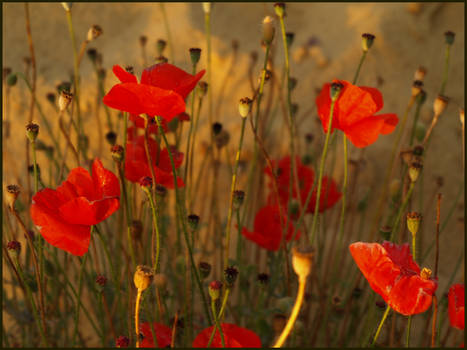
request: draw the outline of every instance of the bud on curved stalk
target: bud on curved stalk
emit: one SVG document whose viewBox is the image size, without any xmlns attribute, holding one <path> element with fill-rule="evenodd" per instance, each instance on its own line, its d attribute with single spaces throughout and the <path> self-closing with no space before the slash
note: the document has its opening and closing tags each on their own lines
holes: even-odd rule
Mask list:
<svg viewBox="0 0 467 350">
<path fill-rule="evenodd" d="M 198 269 L 200 273 L 201 279 L 206 279 L 209 275 L 211 271 L 212 268 L 210 264 L 206 262 L 199 262 L 198 267 Z"/>
</svg>

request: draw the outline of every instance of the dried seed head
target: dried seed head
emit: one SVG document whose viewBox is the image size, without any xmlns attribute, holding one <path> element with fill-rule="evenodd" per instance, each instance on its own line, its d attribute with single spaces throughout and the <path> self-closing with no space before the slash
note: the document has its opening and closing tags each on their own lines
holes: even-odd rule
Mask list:
<svg viewBox="0 0 467 350">
<path fill-rule="evenodd" d="M 120 163 L 123 161 L 124 157 L 124 148 L 120 145 L 115 145 L 111 147 L 111 155 L 114 161 L 118 163 Z"/>
<path fill-rule="evenodd" d="M 157 288 L 163 291 L 164 290 L 166 289 L 168 280 L 166 275 L 162 273 L 159 273 L 154 275 L 154 282 Z"/>
<path fill-rule="evenodd" d="M 248 97 L 245 97 L 240 99 L 238 109 L 239 107 L 239 112 L 242 118 L 246 118 L 249 114 L 251 112 L 252 104 L 253 101 Z"/>
<path fill-rule="evenodd" d="M 208 84 L 204 81 L 200 81 L 198 84 L 197 89 L 198 87 L 198 94 L 199 98 L 203 98 L 206 94 L 208 89 Z"/>
<path fill-rule="evenodd" d="M 274 37 L 275 30 L 273 22 L 273 18 L 269 16 L 266 16 L 263 20 L 262 24 L 263 38 L 264 43 L 267 45 L 271 44 L 272 41 Z"/>
<path fill-rule="evenodd" d="M 143 223 L 139 220 L 132 220 L 131 227 L 130 225 L 130 230 L 131 238 L 132 236 L 135 240 L 140 241 L 142 236 L 143 228 Z"/>
<path fill-rule="evenodd" d="M 362 35 L 362 48 L 365 53 L 367 51 L 372 47 L 375 37 L 373 34 L 365 33 L 363 34 Z"/>
<path fill-rule="evenodd" d="M 107 282 L 107 278 L 106 277 L 102 275 L 98 275 L 95 280 L 95 281 L 99 286 L 103 287 L 105 286 Z"/>
<path fill-rule="evenodd" d="M 222 287 L 222 282 L 218 281 L 219 280 L 215 280 L 211 282 L 209 286 L 209 294 L 212 300 L 216 300 L 219 299 L 220 295 L 220 290 Z"/>
<path fill-rule="evenodd" d="M 14 204 L 20 193 L 20 187 L 16 185 L 8 185 L 6 186 L 5 199 L 6 203 L 10 209 L 14 209 Z"/>
<path fill-rule="evenodd" d="M 412 96 L 414 97 L 418 95 L 422 89 L 423 85 L 423 82 L 419 80 L 415 80 L 412 85 L 412 90 L 411 88 Z"/>
<path fill-rule="evenodd" d="M 422 105 L 426 100 L 426 93 L 422 88 L 419 93 L 416 96 L 416 100 L 417 104 Z"/>
<path fill-rule="evenodd" d="M 119 348 L 125 348 L 129 347 L 129 342 L 130 344 L 129 338 L 125 336 L 119 336 L 116 340 L 116 347 Z"/>
<path fill-rule="evenodd" d="M 218 135 L 222 130 L 222 124 L 218 122 L 216 122 L 212 124 L 212 131 L 214 135 Z"/>
<path fill-rule="evenodd" d="M 226 284 L 226 285 L 228 288 L 232 288 L 234 285 L 238 275 L 238 269 L 233 266 L 228 266 L 224 271 L 224 277 Z"/>
<path fill-rule="evenodd" d="M 26 135 L 30 142 L 34 142 L 37 138 L 39 131 L 39 125 L 38 125 L 34 123 L 30 123 L 26 125 Z"/>
<path fill-rule="evenodd" d="M 61 112 L 65 111 L 71 102 L 73 98 L 73 94 L 70 92 L 64 89 L 62 90 L 61 90 L 58 102 L 58 106 L 60 111 Z"/>
<path fill-rule="evenodd" d="M 425 267 L 423 267 L 420 273 L 420 277 L 423 279 L 430 279 L 431 275 L 432 275 L 432 271 L 429 269 Z"/>
<path fill-rule="evenodd" d="M 163 56 L 163 52 L 165 49 L 167 45 L 167 43 L 166 41 L 162 39 L 158 39 L 156 43 L 156 51 L 158 56 Z"/>
<path fill-rule="evenodd" d="M 165 197 L 167 193 L 167 188 L 165 186 L 158 184 L 156 184 L 156 190 L 155 188 L 156 196 L 157 196 L 161 198 L 165 198 Z"/>
<path fill-rule="evenodd" d="M 163 56 L 159 56 L 155 57 L 155 64 L 159 64 L 168 63 L 168 61 L 167 57 Z"/>
<path fill-rule="evenodd" d="M 196 65 L 199 62 L 201 53 L 201 49 L 199 48 L 191 48 L 189 49 L 190 57 L 192 65 Z"/>
<path fill-rule="evenodd" d="M 200 275 L 203 280 L 207 278 L 209 275 L 211 271 L 212 267 L 209 263 L 205 262 L 199 262 L 198 267 L 198 269 L 200 273 Z"/>
<path fill-rule="evenodd" d="M 87 40 L 88 42 L 92 41 L 96 39 L 103 34 L 103 32 L 102 28 L 98 25 L 93 25 L 88 31 L 87 36 Z"/>
<path fill-rule="evenodd" d="M 416 162 L 414 162 L 410 165 L 409 170 L 409 177 L 411 181 L 412 182 L 416 182 L 416 181 L 418 178 L 419 174 L 422 169 L 422 163 Z"/>
<path fill-rule="evenodd" d="M 309 249 L 309 250 L 304 252 L 300 252 L 294 247 L 292 250 L 292 263 L 294 271 L 298 275 L 300 280 L 305 280 L 311 271 L 313 260 L 314 252 L 313 248 Z"/>
<path fill-rule="evenodd" d="M 437 117 L 441 115 L 444 111 L 446 108 L 449 101 L 449 98 L 445 96 L 441 95 L 438 95 L 434 102 L 433 108 L 435 117 Z"/>
<path fill-rule="evenodd" d="M 422 66 L 420 66 L 416 71 L 414 75 L 414 80 L 417 81 L 423 81 L 425 76 L 427 72 L 426 68 Z"/>
<path fill-rule="evenodd" d="M 409 212 L 407 215 L 407 226 L 412 235 L 415 236 L 417 233 L 419 229 L 421 218 L 422 220 L 422 216 L 420 213 L 414 212 Z"/>
<path fill-rule="evenodd" d="M 279 2 L 274 4 L 274 7 L 276 15 L 281 18 L 285 17 L 286 13 L 285 12 L 285 3 L 281 2 Z"/>
<path fill-rule="evenodd" d="M 188 223 L 192 231 L 197 231 L 199 227 L 199 224 L 200 218 L 198 215 L 194 214 L 190 214 L 188 217 Z"/>
<path fill-rule="evenodd" d="M 154 276 L 153 271 L 150 267 L 142 265 L 138 265 L 136 271 L 134 275 L 134 283 L 138 291 L 143 291 L 148 288 L 151 283 L 152 283 Z"/>
<path fill-rule="evenodd" d="M 444 33 L 445 39 L 445 41 L 447 45 L 452 45 L 454 42 L 455 37 L 455 33 L 451 31 L 448 31 Z"/>
<path fill-rule="evenodd" d="M 257 280 L 258 280 L 260 284 L 265 285 L 267 285 L 269 282 L 269 274 L 265 273 L 259 273 L 257 276 Z"/>
</svg>

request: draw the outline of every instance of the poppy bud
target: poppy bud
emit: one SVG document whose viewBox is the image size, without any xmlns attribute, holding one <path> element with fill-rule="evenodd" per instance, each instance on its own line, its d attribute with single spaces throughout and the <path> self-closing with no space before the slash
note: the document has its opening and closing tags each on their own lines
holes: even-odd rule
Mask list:
<svg viewBox="0 0 467 350">
<path fill-rule="evenodd" d="M 202 81 L 201 80 L 198 84 L 197 88 L 198 92 L 199 98 L 203 98 L 206 94 L 208 89 L 208 84 L 206 82 Z"/>
<path fill-rule="evenodd" d="M 135 240 L 139 241 L 141 238 L 143 230 L 143 225 L 141 221 L 139 220 L 132 220 L 131 227 L 130 225 L 130 230 L 131 238 L 132 236 Z"/>
<path fill-rule="evenodd" d="M 448 31 L 444 33 L 445 39 L 445 41 L 447 45 L 452 45 L 454 42 L 455 37 L 455 33 L 451 31 Z"/>
<path fill-rule="evenodd" d="M 304 165 L 308 165 L 312 164 L 313 159 L 312 155 L 308 154 L 304 154 L 306 155 L 303 155 L 301 160 Z"/>
<path fill-rule="evenodd" d="M 409 170 L 409 177 L 411 181 L 412 182 L 416 182 L 417 179 L 422 168 L 422 164 L 417 162 L 413 162 L 410 166 L 408 172 Z"/>
<path fill-rule="evenodd" d="M 192 231 L 197 231 L 197 230 L 199 226 L 200 217 L 198 215 L 194 214 L 190 214 L 188 217 L 188 223 Z"/>
<path fill-rule="evenodd" d="M 153 183 L 152 178 L 147 176 L 143 177 L 139 180 L 139 183 L 142 189 L 146 191 L 150 188 L 152 187 Z"/>
<path fill-rule="evenodd" d="M 159 273 L 154 275 L 154 282 L 157 288 L 162 291 L 166 289 L 167 285 L 167 277 L 165 274 Z"/>
<path fill-rule="evenodd" d="M 432 275 L 432 271 L 430 269 L 423 267 L 420 273 L 420 277 L 423 279 L 430 279 L 431 275 Z"/>
<path fill-rule="evenodd" d="M 434 102 L 433 108 L 435 117 L 440 116 L 444 111 L 447 106 L 448 102 L 449 102 L 449 98 L 441 95 L 438 95 Z"/>
<path fill-rule="evenodd" d="M 28 166 L 28 171 L 30 174 L 34 174 L 34 164 L 32 164 Z M 40 169 L 39 164 L 36 164 L 36 168 L 38 175 L 39 178 L 40 176 Z"/>
<path fill-rule="evenodd" d="M 16 85 L 17 81 L 17 75 L 15 74 L 11 74 L 7 77 L 6 82 L 8 86 L 12 86 Z"/>
<path fill-rule="evenodd" d="M 50 92 L 46 94 L 46 98 L 49 102 L 50 103 L 53 105 L 55 105 L 56 97 L 55 93 L 51 92 Z"/>
<path fill-rule="evenodd" d="M 413 97 L 417 96 L 420 92 L 423 86 L 423 82 L 419 80 L 415 80 L 412 85 L 412 91 L 411 89 L 412 95 Z"/>
<path fill-rule="evenodd" d="M 268 16 L 266 16 L 263 20 L 262 24 L 263 36 L 263 40 L 266 45 L 272 44 L 271 43 L 274 37 L 275 30 L 272 17 Z"/>
<path fill-rule="evenodd" d="M 87 55 L 91 62 L 95 64 L 97 60 L 98 54 L 97 50 L 95 48 L 91 48 L 87 50 Z"/>
<path fill-rule="evenodd" d="M 105 137 L 108 143 L 113 146 L 116 144 L 117 136 L 116 132 L 110 131 L 106 133 Z"/>
<path fill-rule="evenodd" d="M 280 334 L 284 328 L 287 320 L 286 316 L 282 314 L 275 314 L 273 317 L 272 327 L 274 331 L 275 334 Z"/>
<path fill-rule="evenodd" d="M 148 38 L 146 37 L 148 36 L 143 35 L 142 34 L 139 38 L 140 45 L 143 47 L 145 47 L 147 43 Z"/>
<path fill-rule="evenodd" d="M 238 269 L 233 266 L 229 266 L 231 267 L 227 267 L 224 271 L 224 278 L 226 282 L 226 284 L 228 288 L 232 288 L 234 285 L 238 275 Z"/>
<path fill-rule="evenodd" d="M 374 35 L 368 33 L 364 33 L 363 35 L 362 33 L 362 48 L 364 52 L 366 52 L 372 47 L 375 37 Z"/>
<path fill-rule="evenodd" d="M 216 123 L 213 123 L 212 127 L 212 131 L 214 135 L 218 135 L 222 130 L 222 124 L 218 122 L 214 122 Z"/>
<path fill-rule="evenodd" d="M 156 43 L 156 51 L 158 56 L 163 56 L 162 54 L 166 47 L 167 43 L 166 41 L 162 39 L 158 39 Z"/>
<path fill-rule="evenodd" d="M 125 67 L 125 71 L 131 74 L 134 74 L 134 67 L 129 65 L 128 65 L 126 66 Z"/>
<path fill-rule="evenodd" d="M 293 199 L 291 200 L 290 201 L 288 207 L 288 212 L 291 218 L 293 218 L 299 215 L 299 204 L 297 200 Z"/>
<path fill-rule="evenodd" d="M 72 2 L 61 2 L 62 5 L 64 9 L 68 12 L 70 12 L 73 4 Z"/>
<path fill-rule="evenodd" d="M 14 241 L 9 241 L 7 244 L 7 248 L 10 254 L 15 258 L 16 258 L 19 256 L 21 249 L 21 245 L 19 241 L 13 240 Z"/>
<path fill-rule="evenodd" d="M 142 265 L 138 265 L 136 271 L 134 275 L 134 283 L 138 291 L 143 291 L 149 287 L 149 286 L 152 282 L 154 277 L 153 270 L 149 267 Z"/>
<path fill-rule="evenodd" d="M 287 47 L 289 47 L 293 44 L 295 35 L 293 32 L 287 32 L 286 35 L 286 39 Z"/>
<path fill-rule="evenodd" d="M 201 49 L 199 48 L 191 48 L 189 49 L 190 57 L 192 65 L 196 65 L 199 62 L 201 53 Z"/>
<path fill-rule="evenodd" d="M 167 190 L 165 186 L 158 184 L 156 184 L 156 196 L 161 197 L 159 198 L 164 198 L 166 196 L 167 192 Z"/>
<path fill-rule="evenodd" d="M 216 281 L 212 281 L 209 286 L 209 294 L 212 300 L 216 300 L 219 299 L 220 295 L 220 290 L 222 287 L 222 282 L 215 280 Z"/>
<path fill-rule="evenodd" d="M 129 347 L 129 342 L 130 344 L 129 338 L 125 336 L 119 336 L 116 340 L 116 347 L 119 348 L 125 348 Z"/>
<path fill-rule="evenodd" d="M 198 269 L 200 273 L 200 275 L 203 280 L 207 278 L 209 275 L 211 271 L 211 267 L 212 268 L 210 264 L 206 262 L 199 262 L 198 267 Z"/>
<path fill-rule="evenodd" d="M 26 125 L 26 134 L 30 142 L 34 142 L 36 139 L 38 135 L 39 129 L 39 125 L 32 123 L 30 123 Z"/>
<path fill-rule="evenodd" d="M 209 14 L 211 11 L 211 3 L 209 2 L 203 2 L 202 5 L 203 10 L 205 14 Z"/>
<path fill-rule="evenodd" d="M 68 107 L 71 102 L 73 98 L 73 94 L 71 92 L 64 90 L 62 90 L 59 97 L 58 104 L 60 112 L 63 112 Z"/>
<path fill-rule="evenodd" d="M 230 134 L 227 131 L 223 130 L 215 137 L 215 139 L 214 140 L 216 144 L 216 145 L 219 149 L 225 146 L 229 143 L 230 138 Z"/>
<path fill-rule="evenodd" d="M 414 212 L 409 212 L 407 215 L 407 226 L 412 235 L 415 236 L 417 233 L 419 229 L 420 223 L 422 217 L 420 213 Z"/>
<path fill-rule="evenodd" d="M 294 271 L 298 275 L 300 280 L 305 280 L 310 273 L 311 272 L 313 256 L 314 256 L 314 251 L 315 250 L 311 249 L 305 252 L 300 252 L 294 247 L 292 250 L 292 263 Z"/>
<path fill-rule="evenodd" d="M 20 193 L 20 187 L 16 185 L 7 185 L 6 188 L 5 199 L 6 203 L 10 209 L 14 209 L 14 204 Z"/>
<path fill-rule="evenodd" d="M 414 80 L 423 81 L 425 76 L 427 72 L 426 68 L 422 66 L 420 66 L 416 71 L 414 75 Z"/>
<path fill-rule="evenodd" d="M 96 39 L 101 35 L 103 34 L 103 32 L 102 28 L 98 25 L 94 25 L 88 30 L 87 37 L 87 41 L 89 42 Z"/>
<path fill-rule="evenodd" d="M 279 2 L 274 4 L 274 8 L 277 16 L 281 18 L 284 17 L 285 17 L 285 3 Z"/>
<path fill-rule="evenodd" d="M 331 84 L 330 95 L 332 101 L 336 101 L 340 93 L 340 92 L 344 86 L 340 83 L 339 82 L 335 82 Z"/>
<path fill-rule="evenodd" d="M 107 282 L 107 278 L 106 277 L 102 275 L 98 275 L 95 280 L 95 281 L 98 286 L 99 287 L 97 287 L 100 292 L 102 292 Z"/>
<path fill-rule="evenodd" d="M 115 145 L 111 147 L 111 155 L 114 161 L 118 163 L 122 162 L 124 158 L 124 148 L 120 145 Z"/>
<path fill-rule="evenodd" d="M 263 285 L 267 285 L 269 281 L 269 275 L 266 273 L 261 273 L 257 275 L 257 278 L 260 284 Z"/>
<path fill-rule="evenodd" d="M 308 144 L 311 144 L 314 138 L 314 135 L 312 133 L 308 133 L 305 135 L 305 139 Z"/>
<path fill-rule="evenodd" d="M 297 79 L 292 77 L 291 78 L 290 76 L 289 81 L 288 87 L 291 92 L 296 86 L 297 84 Z"/>
<path fill-rule="evenodd" d="M 389 225 L 385 225 L 381 227 L 379 231 L 384 240 L 389 240 L 392 231 L 392 227 L 388 226 Z"/>
<path fill-rule="evenodd" d="M 168 63 L 168 59 L 164 56 L 160 55 L 160 56 L 155 57 L 155 64 L 159 64 Z"/>
<path fill-rule="evenodd" d="M 246 118 L 249 114 L 251 112 L 252 104 L 253 101 L 248 97 L 243 97 L 245 98 L 241 98 L 239 102 L 239 112 L 242 118 Z"/>
<path fill-rule="evenodd" d="M 237 210 L 242 206 L 244 199 L 245 195 L 244 191 L 239 190 L 235 190 L 233 193 L 233 207 L 236 211 Z"/>
<path fill-rule="evenodd" d="M 416 100 L 417 104 L 422 105 L 426 100 L 426 93 L 422 88 L 419 93 L 416 96 Z"/>
<path fill-rule="evenodd" d="M 292 103 L 291 107 L 291 111 L 292 117 L 295 117 L 297 114 L 299 109 L 299 105 L 296 103 Z"/>
</svg>

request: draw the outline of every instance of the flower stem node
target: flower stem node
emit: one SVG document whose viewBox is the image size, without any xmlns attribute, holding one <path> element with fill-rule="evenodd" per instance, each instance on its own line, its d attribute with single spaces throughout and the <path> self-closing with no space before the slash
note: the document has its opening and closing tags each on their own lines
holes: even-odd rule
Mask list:
<svg viewBox="0 0 467 350">
<path fill-rule="evenodd" d="M 375 37 L 373 34 L 365 33 L 363 34 L 362 35 L 362 48 L 364 52 L 366 52 L 372 47 Z"/>
<path fill-rule="evenodd" d="M 314 250 L 312 247 L 309 251 L 300 252 L 294 247 L 292 250 L 292 262 L 293 268 L 295 272 L 298 276 L 300 280 L 305 280 L 310 273 L 312 268 L 313 262 Z"/>
<path fill-rule="evenodd" d="M 6 186 L 5 199 L 6 203 L 10 209 L 14 210 L 14 204 L 20 193 L 20 187 L 16 185 L 8 185 Z"/>
<path fill-rule="evenodd" d="M 409 212 L 407 215 L 407 226 L 412 235 L 415 236 L 417 233 L 419 229 L 421 218 L 422 220 L 422 216 L 420 213 L 414 212 Z"/>
<path fill-rule="evenodd" d="M 198 269 L 200 273 L 200 275 L 203 280 L 207 278 L 210 274 L 212 267 L 209 263 L 203 261 L 198 263 Z"/>
<path fill-rule="evenodd" d="M 201 53 L 201 49 L 199 48 L 191 48 L 189 49 L 190 57 L 192 65 L 196 65 L 199 62 Z"/>
<path fill-rule="evenodd" d="M 116 145 L 117 135 L 114 131 L 110 131 L 106 133 L 105 137 L 108 143 L 112 146 Z"/>
<path fill-rule="evenodd" d="M 111 147 L 111 155 L 113 159 L 116 163 L 120 163 L 123 161 L 124 157 L 124 148 L 120 145 L 115 145 Z"/>
<path fill-rule="evenodd" d="M 39 132 L 39 125 L 38 125 L 34 123 L 30 123 L 26 125 L 26 135 L 32 144 L 36 140 Z"/>
<path fill-rule="evenodd" d="M 449 101 L 449 98 L 445 96 L 441 95 L 438 95 L 434 102 L 433 108 L 435 117 L 437 117 L 441 115 L 444 111 L 446 108 Z"/>
<path fill-rule="evenodd" d="M 63 112 L 68 107 L 71 102 L 73 98 L 73 94 L 64 89 L 62 90 L 61 90 L 58 102 L 58 104 L 60 112 Z"/>
<path fill-rule="evenodd" d="M 416 162 L 414 162 L 410 165 L 409 170 L 409 177 L 411 181 L 411 182 L 415 183 L 418 178 L 419 174 L 422 169 L 422 163 Z"/>
<path fill-rule="evenodd" d="M 103 32 L 102 28 L 98 25 L 94 25 L 88 30 L 87 37 L 87 41 L 90 42 L 96 39 L 103 34 Z"/>
<path fill-rule="evenodd" d="M 263 37 L 263 41 L 266 45 L 270 45 L 272 42 L 274 37 L 275 31 L 274 25 L 273 22 L 273 18 L 270 16 L 266 16 L 263 20 L 262 25 Z"/>
<path fill-rule="evenodd" d="M 245 192 L 240 190 L 235 190 L 233 193 L 233 207 L 235 210 L 239 210 L 243 203 L 245 196 Z"/>
<path fill-rule="evenodd" d="M 146 290 L 153 281 L 154 277 L 153 271 L 150 267 L 142 265 L 138 265 L 136 271 L 134 275 L 134 283 L 137 289 L 142 292 L 142 291 Z"/>
<path fill-rule="evenodd" d="M 14 241 L 9 241 L 7 244 L 7 249 L 11 255 L 15 258 L 16 258 L 19 256 L 21 249 L 21 245 L 19 241 L 13 240 Z"/>
<path fill-rule="evenodd" d="M 167 45 L 167 43 L 166 41 L 162 39 L 158 39 L 156 43 L 156 51 L 158 56 L 163 56 L 163 52 L 165 49 Z"/>
<path fill-rule="evenodd" d="M 337 82 L 333 82 L 331 85 L 330 92 L 330 96 L 332 101 L 336 101 L 338 98 L 340 93 L 344 86 L 342 83 Z"/>
<path fill-rule="evenodd" d="M 412 87 L 411 92 L 413 97 L 417 96 L 421 91 L 423 87 L 423 82 L 419 80 L 415 80 L 412 85 Z"/>
<path fill-rule="evenodd" d="M 447 45 L 452 45 L 454 42 L 455 37 L 455 33 L 451 31 L 447 31 L 444 33 L 445 39 L 445 41 Z"/>
<path fill-rule="evenodd" d="M 162 55 L 158 56 L 156 56 L 155 59 L 155 64 L 159 64 L 168 63 L 168 58 Z"/>
<path fill-rule="evenodd" d="M 226 284 L 226 285 L 228 288 L 232 288 L 234 285 L 238 275 L 238 269 L 233 266 L 228 266 L 224 271 L 224 277 Z"/>
<path fill-rule="evenodd" d="M 246 118 L 249 114 L 251 112 L 252 104 L 253 101 L 248 97 L 245 97 L 240 99 L 238 109 L 239 107 L 239 112 L 242 118 Z"/>
<path fill-rule="evenodd" d="M 197 231 L 199 227 L 200 218 L 198 215 L 194 214 L 189 214 L 187 220 L 188 218 L 188 223 L 192 231 Z"/>
<path fill-rule="evenodd" d="M 281 2 L 279 2 L 274 4 L 274 7 L 276 15 L 281 18 L 285 17 L 286 13 L 285 12 L 285 3 Z"/>
<path fill-rule="evenodd" d="M 425 267 L 421 269 L 420 276 L 422 279 L 426 279 L 427 280 L 431 278 L 432 272 L 431 270 Z"/>
<path fill-rule="evenodd" d="M 215 280 L 216 281 L 212 281 L 209 285 L 209 294 L 212 300 L 216 300 L 219 299 L 220 295 L 220 291 L 222 287 L 222 282 Z"/>
</svg>

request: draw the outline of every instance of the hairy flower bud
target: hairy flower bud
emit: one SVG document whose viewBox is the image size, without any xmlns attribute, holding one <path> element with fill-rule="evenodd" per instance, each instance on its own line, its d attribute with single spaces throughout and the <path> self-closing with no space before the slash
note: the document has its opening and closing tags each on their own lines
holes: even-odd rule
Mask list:
<svg viewBox="0 0 467 350">
<path fill-rule="evenodd" d="M 420 66 L 416 71 L 414 75 L 414 80 L 417 81 L 423 81 L 425 76 L 427 72 L 426 68 L 422 66 Z"/>
<path fill-rule="evenodd" d="M 163 56 L 163 52 L 165 49 L 167 45 L 167 43 L 166 41 L 162 39 L 158 39 L 156 43 L 156 51 L 158 56 Z"/>
<path fill-rule="evenodd" d="M 199 48 L 190 48 L 189 50 L 191 62 L 194 66 L 195 65 L 199 62 L 201 54 L 201 49 Z"/>
<path fill-rule="evenodd" d="M 232 288 L 234 285 L 238 275 L 238 269 L 233 266 L 229 266 L 231 267 L 227 267 L 224 271 L 224 278 L 226 282 L 226 284 L 228 288 Z"/>
<path fill-rule="evenodd" d="M 213 280 L 209 285 L 209 294 L 212 300 L 216 300 L 219 299 L 220 295 L 220 290 L 222 287 L 222 282 L 221 282 L 217 280 Z"/>
<path fill-rule="evenodd" d="M 434 102 L 433 108 L 435 117 L 438 116 L 439 116 L 443 113 L 446 108 L 449 101 L 449 98 L 445 96 L 441 95 L 438 95 Z"/>
<path fill-rule="evenodd" d="M 111 147 L 111 155 L 114 161 L 118 163 L 122 162 L 124 157 L 124 148 L 120 145 L 115 145 Z"/>
</svg>

